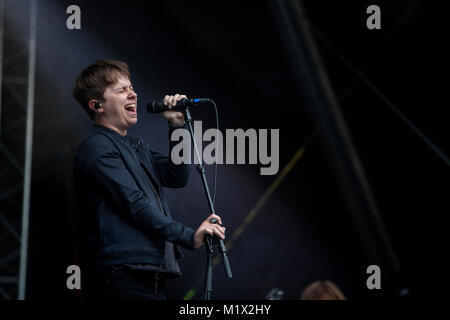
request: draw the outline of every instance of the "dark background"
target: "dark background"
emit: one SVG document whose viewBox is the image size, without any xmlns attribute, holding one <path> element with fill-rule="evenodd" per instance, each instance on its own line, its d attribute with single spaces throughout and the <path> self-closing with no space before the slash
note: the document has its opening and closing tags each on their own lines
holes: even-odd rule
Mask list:
<svg viewBox="0 0 450 320">
<path fill-rule="evenodd" d="M 67 266 L 80 263 L 77 228 L 79 207 L 72 185 L 72 161 L 78 145 L 89 132 L 92 123 L 70 94 L 74 81 L 81 70 L 98 59 L 119 59 L 129 64 L 139 103 L 139 122 L 128 134 L 141 136 L 151 145 L 167 153 L 167 125 L 162 116 L 146 114 L 144 108 L 148 101 L 161 99 L 165 94 L 183 93 L 190 97 L 210 97 L 218 104 L 221 129 L 280 128 L 280 172 L 316 127 L 305 106 L 304 93 L 298 89 L 287 54 L 268 2 L 209 1 L 60 1 L 40 0 L 38 4 L 37 61 L 27 294 L 28 299 L 56 298 L 81 299 L 80 292 L 70 291 L 65 286 Z M 320 139 L 314 136 L 304 155 L 231 249 L 229 255 L 234 278 L 227 281 L 220 265 L 214 269 L 213 298 L 218 299 L 263 299 L 272 288 L 279 287 L 285 292 L 284 299 L 297 299 L 308 284 L 317 280 L 333 280 L 349 298 L 391 297 L 396 286 L 389 283 L 384 291 L 373 293 L 366 289 L 366 267 L 378 261 L 369 261 L 356 232 L 331 166 L 333 159 L 327 158 Z M 397 28 L 400 19 L 416 1 L 303 1 L 310 22 L 360 70 L 366 67 L 374 53 L 378 52 L 365 74 L 402 112 L 447 153 L 449 85 L 449 71 L 444 41 L 446 28 L 442 9 L 420 0 L 403 24 Z M 438 278 L 446 272 L 440 268 L 439 233 L 438 228 L 448 211 L 448 165 L 437 156 L 362 82 L 358 81 L 349 95 L 341 101 L 340 106 L 357 149 L 388 233 L 401 264 L 402 273 L 389 276 L 410 289 L 412 294 L 421 294 L 421 284 L 429 282 L 431 275 Z M 218 165 L 216 209 L 223 219 L 230 237 L 276 177 L 259 175 L 259 165 Z M 172 213 L 176 219 L 194 228 L 209 214 L 199 177 L 193 169 L 186 189 L 166 191 Z M 183 277 L 170 283 L 167 291 L 170 299 L 180 299 L 192 288 L 196 293 L 193 299 L 201 299 L 203 291 L 204 249 L 187 253 L 182 263 Z M 324 42 L 315 37 L 336 95 L 340 96 L 356 76 Z M 366 8 L 371 4 L 380 5 L 382 14 L 382 30 L 366 29 Z M 65 9 L 73 3 L 81 8 L 81 30 L 67 30 Z M 203 120 L 203 129 L 215 126 L 213 108 L 206 107 L 193 111 L 194 120 Z M 212 166 L 206 166 L 208 180 L 212 188 Z M 20 31 L 20 16 L 10 17 Z"/>
</svg>

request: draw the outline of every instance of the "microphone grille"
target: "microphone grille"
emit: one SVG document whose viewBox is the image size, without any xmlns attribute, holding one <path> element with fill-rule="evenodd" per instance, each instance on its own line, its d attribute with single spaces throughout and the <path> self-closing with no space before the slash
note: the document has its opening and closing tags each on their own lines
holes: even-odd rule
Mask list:
<svg viewBox="0 0 450 320">
<path fill-rule="evenodd" d="M 156 113 L 155 101 L 152 102 L 147 104 L 147 111 L 150 113 Z"/>
</svg>

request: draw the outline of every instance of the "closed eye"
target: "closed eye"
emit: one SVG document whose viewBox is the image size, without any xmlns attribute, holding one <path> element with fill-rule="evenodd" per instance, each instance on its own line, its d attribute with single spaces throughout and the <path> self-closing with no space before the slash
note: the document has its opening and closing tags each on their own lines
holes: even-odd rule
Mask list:
<svg viewBox="0 0 450 320">
<path fill-rule="evenodd" d="M 123 92 L 128 89 L 127 88 L 127 87 L 124 86 L 124 87 L 118 89 L 115 91 L 121 93 Z M 134 88 L 130 86 L 129 89 L 133 91 L 134 91 Z"/>
</svg>

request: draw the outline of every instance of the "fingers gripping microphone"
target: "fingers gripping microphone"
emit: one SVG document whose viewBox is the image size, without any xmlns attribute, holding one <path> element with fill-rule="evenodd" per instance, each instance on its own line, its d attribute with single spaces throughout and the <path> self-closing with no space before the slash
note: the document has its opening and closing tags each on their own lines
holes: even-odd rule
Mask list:
<svg viewBox="0 0 450 320">
<path fill-rule="evenodd" d="M 209 98 L 197 98 L 195 99 L 183 99 L 177 102 L 177 104 L 170 109 L 165 105 L 163 101 L 154 101 L 150 103 L 147 104 L 147 111 L 150 113 L 160 113 L 168 110 L 177 111 L 183 111 L 188 107 L 197 106 L 197 105 L 211 101 Z"/>
</svg>

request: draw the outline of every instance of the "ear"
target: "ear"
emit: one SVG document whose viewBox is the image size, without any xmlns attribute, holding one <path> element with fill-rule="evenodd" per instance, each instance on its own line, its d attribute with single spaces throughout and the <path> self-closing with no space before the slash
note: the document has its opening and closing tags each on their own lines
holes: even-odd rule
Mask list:
<svg viewBox="0 0 450 320">
<path fill-rule="evenodd" d="M 92 99 L 88 102 L 88 104 L 89 108 L 93 111 L 97 113 L 102 113 L 103 111 L 102 107 L 101 109 L 101 104 L 98 100 Z M 98 106 L 98 105 L 100 105 L 100 109 Z M 97 109 L 96 107 L 97 106 Z"/>
</svg>

